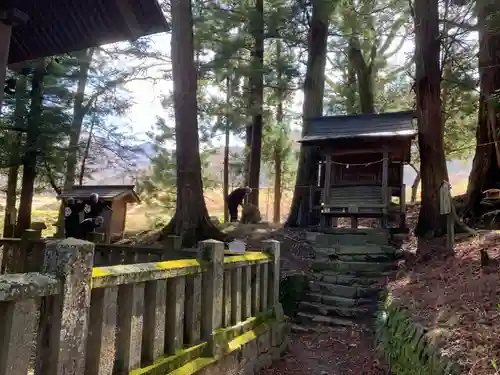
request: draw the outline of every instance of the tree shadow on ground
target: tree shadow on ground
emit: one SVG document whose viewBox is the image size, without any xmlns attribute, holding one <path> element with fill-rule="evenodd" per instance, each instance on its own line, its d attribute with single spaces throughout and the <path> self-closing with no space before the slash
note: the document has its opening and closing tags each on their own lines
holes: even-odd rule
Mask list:
<svg viewBox="0 0 500 375">
<path fill-rule="evenodd" d="M 469 238 L 456 244 L 454 256 L 441 256 L 443 248 L 443 240 L 429 241 L 421 241 L 404 254 L 405 261 L 388 287 L 395 299 L 408 309 L 414 320 L 426 326 L 437 334 L 439 344 L 446 353 L 454 358 L 468 371 L 476 375 L 489 374 L 493 372 L 491 361 L 500 359 L 500 326 L 498 322 L 500 315 L 499 305 L 500 301 L 500 274 L 497 269 L 486 270 L 481 267 L 480 250 L 487 249 L 491 259 L 500 259 L 499 234 L 494 232 L 480 238 Z M 417 257 L 415 249 L 424 247 L 425 252 L 435 256 L 426 262 Z"/>
</svg>

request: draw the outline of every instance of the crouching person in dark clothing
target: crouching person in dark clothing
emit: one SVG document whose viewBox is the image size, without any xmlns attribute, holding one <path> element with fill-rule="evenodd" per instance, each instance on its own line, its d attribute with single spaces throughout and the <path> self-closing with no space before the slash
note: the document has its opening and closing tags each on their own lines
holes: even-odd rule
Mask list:
<svg viewBox="0 0 500 375">
<path fill-rule="evenodd" d="M 88 240 L 89 240 L 89 234 L 95 231 L 95 229 L 102 225 L 104 221 L 104 220 L 102 216 L 98 216 L 94 218 L 90 217 L 83 220 L 80 224 L 80 231 L 81 229 L 83 239 Z"/>
<path fill-rule="evenodd" d="M 71 237 L 81 239 L 82 235 L 80 229 L 80 221 L 79 214 L 82 209 L 82 205 L 76 202 L 75 199 L 70 197 L 66 201 L 64 209 L 65 231 L 65 237 L 67 238 Z"/>
<path fill-rule="evenodd" d="M 231 223 L 232 222 L 236 222 L 238 219 L 238 206 L 243 206 L 243 202 L 246 196 L 251 193 L 251 189 L 248 187 L 243 187 L 235 190 L 228 195 L 227 200 L 227 204 Z"/>
</svg>

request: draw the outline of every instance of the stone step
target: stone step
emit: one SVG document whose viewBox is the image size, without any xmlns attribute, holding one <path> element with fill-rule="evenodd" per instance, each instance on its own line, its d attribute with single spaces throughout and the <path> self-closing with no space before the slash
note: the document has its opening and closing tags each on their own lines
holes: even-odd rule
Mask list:
<svg viewBox="0 0 500 375">
<path fill-rule="evenodd" d="M 396 251 L 395 247 L 385 245 L 364 244 L 366 245 L 333 245 L 329 247 L 315 246 L 313 251 L 316 253 L 331 255 L 372 255 L 394 255 Z"/>
<path fill-rule="evenodd" d="M 313 272 L 330 271 L 345 275 L 360 275 L 373 277 L 373 276 L 377 277 L 379 274 L 394 270 L 398 267 L 394 262 L 354 262 L 334 260 L 329 262 L 321 261 L 314 261 L 311 268 Z"/>
<path fill-rule="evenodd" d="M 320 234 L 315 237 L 314 244 L 320 247 L 328 247 L 336 245 L 352 245 L 356 246 L 363 245 L 389 245 L 389 237 L 385 234 L 348 234 L 338 235 L 324 234 Z"/>
<path fill-rule="evenodd" d="M 370 286 L 379 283 L 380 281 L 384 281 L 383 278 L 388 276 L 382 273 L 379 277 L 375 276 L 373 277 L 363 276 L 345 275 L 341 275 L 334 272 L 324 271 L 320 273 L 313 273 L 313 278 L 315 281 L 324 282 L 332 284 L 342 285 L 363 286 Z"/>
<path fill-rule="evenodd" d="M 366 298 L 350 298 L 335 296 L 327 295 L 319 293 L 306 293 L 306 301 L 309 302 L 318 303 L 332 306 L 345 307 L 371 306 L 376 305 L 377 301 L 376 299 Z"/>
<path fill-rule="evenodd" d="M 349 298 L 375 298 L 378 296 L 379 288 L 352 286 L 332 284 L 323 282 L 311 281 L 309 284 L 309 289 L 313 292 L 317 292 L 328 295 Z"/>
<path fill-rule="evenodd" d="M 397 260 L 395 254 L 389 255 L 391 254 L 371 254 L 359 255 L 355 254 L 343 255 L 345 254 L 338 255 L 333 253 L 329 254 L 326 252 L 315 252 L 315 255 L 314 259 L 318 261 L 328 261 L 337 260 L 349 262 L 384 262 Z"/>
<path fill-rule="evenodd" d="M 356 323 L 352 319 L 336 318 L 308 313 L 299 312 L 297 315 L 298 320 L 303 324 L 321 324 L 333 326 L 352 326 Z"/>
<path fill-rule="evenodd" d="M 302 302 L 298 305 L 301 312 L 302 312 L 334 318 L 338 317 L 349 318 L 366 317 L 373 314 L 376 310 L 376 307 L 345 307 L 333 306 L 315 303 L 307 302 Z"/>
<path fill-rule="evenodd" d="M 342 228 L 314 228 L 314 227 L 307 230 L 319 232 L 323 234 L 341 235 L 345 235 L 349 234 L 354 235 L 382 235 L 389 236 L 389 231 L 385 229 L 377 228 L 350 228 L 346 227 Z"/>
</svg>

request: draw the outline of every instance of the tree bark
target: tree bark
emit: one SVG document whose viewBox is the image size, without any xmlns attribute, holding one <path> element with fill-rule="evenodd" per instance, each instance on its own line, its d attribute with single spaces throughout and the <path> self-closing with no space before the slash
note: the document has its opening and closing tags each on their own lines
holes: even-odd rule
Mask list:
<svg viewBox="0 0 500 375">
<path fill-rule="evenodd" d="M 254 16 L 250 18 L 250 32 L 254 40 L 254 48 L 252 52 L 252 66 L 250 78 L 250 92 L 251 102 L 250 109 L 252 117 L 251 138 L 249 177 L 249 187 L 253 190 L 249 196 L 249 203 L 259 207 L 260 172 L 261 166 L 262 141 L 263 119 L 263 74 L 264 52 L 264 11 L 263 0 L 255 0 L 255 12 Z"/>
<path fill-rule="evenodd" d="M 416 202 L 418 190 L 418 186 L 419 186 L 421 179 L 420 174 L 420 170 L 412 163 L 410 163 L 411 168 L 415 171 L 416 175 L 413 182 L 411 186 L 411 192 L 410 203 L 414 204 Z"/>
<path fill-rule="evenodd" d="M 21 193 L 17 224 L 15 235 L 19 238 L 25 230 L 30 228 L 31 224 L 31 215 L 35 181 L 37 174 L 37 164 L 38 148 L 37 141 L 40 131 L 40 124 L 42 112 L 43 100 L 43 83 L 45 72 L 45 60 L 42 59 L 36 62 L 31 87 L 32 85 L 30 98 L 31 102 L 28 120 L 28 128 L 27 137 L 23 161 L 23 172 Z"/>
<path fill-rule="evenodd" d="M 282 138 L 284 137 L 283 130 L 282 128 L 278 141 L 278 143 L 275 147 L 274 152 L 274 166 L 275 170 L 274 175 L 275 175 L 274 184 L 274 197 L 273 222 L 275 223 L 279 223 L 281 219 L 281 210 L 282 184 L 281 182 L 282 178 L 282 174 L 283 142 Z M 279 100 L 277 108 L 276 119 L 278 124 L 283 124 L 283 92 L 278 92 Z"/>
<path fill-rule="evenodd" d="M 348 60 L 347 73 L 347 81 L 348 89 L 346 95 L 346 110 L 348 115 L 357 114 L 357 90 L 356 88 L 357 84 L 356 73 L 354 69 L 353 64 Z"/>
<path fill-rule="evenodd" d="M 181 236 L 183 246 L 190 247 L 195 245 L 198 241 L 210 238 L 218 240 L 224 240 L 224 234 L 217 229 L 210 220 L 204 199 L 199 148 L 199 140 L 197 114 L 197 73 L 194 60 L 193 21 L 191 1 L 185 0 L 171 0 L 172 27 L 171 48 L 173 81 L 176 145 L 176 160 L 177 188 L 176 211 L 171 221 L 163 230 L 163 234 L 173 234 Z"/>
<path fill-rule="evenodd" d="M 90 66 L 94 49 L 78 51 L 77 57 L 79 61 L 78 82 L 73 108 L 73 116 L 71 126 L 67 160 L 65 173 L 64 190 L 69 189 L 74 185 L 78 153 L 78 148 L 84 116 L 88 113 L 89 106 L 84 106 L 85 90 L 89 75 Z M 59 211 L 57 228 L 58 236 L 62 236 L 64 229 L 64 202 L 61 202 Z"/>
<path fill-rule="evenodd" d="M 303 119 L 303 126 L 302 135 L 306 134 L 308 130 L 308 120 L 313 117 L 323 115 L 324 83 L 329 19 L 333 6 L 322 0 L 312 0 L 313 6 L 308 40 L 308 56 L 304 86 Z M 296 182 L 289 216 L 286 225 L 293 227 L 302 227 L 319 222 L 319 218 L 309 205 L 310 187 L 316 188 L 318 178 L 317 167 L 320 156 L 317 150 L 311 147 L 305 147 L 301 144 Z"/>
<path fill-rule="evenodd" d="M 372 49 L 372 54 L 368 63 L 363 56 L 359 40 L 352 38 L 349 44 L 349 60 L 356 74 L 356 79 L 358 86 L 358 93 L 360 104 L 361 114 L 371 114 L 375 113 L 374 96 L 374 74 L 373 67 L 376 51 L 375 45 Z"/>
<path fill-rule="evenodd" d="M 21 134 L 16 134 L 12 142 L 9 160 L 10 167 L 8 173 L 6 199 L 4 224 L 3 233 L 3 237 L 14 237 L 15 221 L 15 213 L 17 197 L 17 189 L 20 159 L 19 156 L 19 150 L 21 143 Z M 25 124 L 25 111 L 26 113 L 25 102 L 26 86 L 27 80 L 25 75 L 21 75 L 17 78 L 15 92 L 15 110 L 14 115 L 16 128 L 24 128 Z"/>
<path fill-rule="evenodd" d="M 78 184 L 79 186 L 83 186 L 83 182 L 85 175 L 85 173 L 86 163 L 89 156 L 90 148 L 92 143 L 92 139 L 95 122 L 94 120 L 93 120 L 90 127 L 89 132 L 85 146 L 82 156 L 78 180 Z"/>
<path fill-rule="evenodd" d="M 499 161 L 497 155 L 497 149 L 500 145 L 493 143 L 496 137 L 491 133 L 494 128 L 497 132 L 500 127 L 498 104 L 500 98 L 491 98 L 500 88 L 500 31 L 498 27 L 500 19 L 498 12 L 500 1 L 495 0 L 489 3 L 485 2 L 477 2 L 479 33 L 479 63 L 480 85 L 480 97 L 477 129 L 476 134 L 477 143 L 471 171 L 469 177 L 469 182 L 467 192 L 467 198 L 466 215 L 476 219 L 480 217 L 484 212 L 480 204 L 483 191 L 492 188 L 499 188 L 500 174 Z"/>
<path fill-rule="evenodd" d="M 413 205 L 416 202 L 418 190 L 418 187 L 420 183 L 420 172 L 417 172 L 417 173 L 411 186 L 411 196 L 410 201 Z"/>
<path fill-rule="evenodd" d="M 225 223 L 229 222 L 229 213 L 228 209 L 227 198 L 229 194 L 229 157 L 230 135 L 229 104 L 231 93 L 231 79 L 229 76 L 226 80 L 226 118 L 225 141 L 224 152 L 224 156 L 223 187 L 224 209 L 224 221 Z"/>
<path fill-rule="evenodd" d="M 444 135 L 444 128 L 442 119 L 440 89 L 440 40 L 438 22 L 438 0 L 416 0 L 414 8 L 416 79 L 415 86 L 417 107 L 418 125 L 418 140 L 420 155 L 420 165 L 422 194 L 422 202 L 415 234 L 419 236 L 434 237 L 443 235 L 446 230 L 445 222 L 440 214 L 439 199 L 439 188 L 443 181 L 448 181 L 448 176 L 445 158 L 443 139 Z"/>
</svg>

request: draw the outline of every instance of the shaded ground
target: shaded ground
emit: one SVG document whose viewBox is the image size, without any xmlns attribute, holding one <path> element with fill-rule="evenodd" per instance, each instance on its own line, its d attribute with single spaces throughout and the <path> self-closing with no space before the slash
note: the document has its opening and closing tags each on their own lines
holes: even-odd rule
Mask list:
<svg viewBox="0 0 500 375">
<path fill-rule="evenodd" d="M 389 284 L 394 296 L 410 311 L 414 320 L 420 322 L 431 329 L 438 344 L 446 355 L 453 357 L 464 369 L 464 374 L 485 375 L 499 374 L 495 367 L 500 368 L 500 275 L 498 265 L 500 258 L 500 232 L 496 231 L 482 232 L 477 237 L 464 239 L 458 242 L 455 249 L 455 256 L 417 264 L 407 261 L 404 267 L 399 271 L 395 281 Z M 438 241 L 420 243 L 413 238 L 404 244 L 407 258 L 411 259 L 418 246 L 432 247 L 435 252 L 439 252 L 443 245 Z M 480 257 L 480 249 L 487 249 L 489 256 L 493 259 L 489 268 L 481 268 Z M 412 222 L 417 212 L 417 206 L 413 211 Z"/>
<path fill-rule="evenodd" d="M 373 347 L 374 339 L 370 333 L 360 327 L 346 328 L 341 327 L 337 328 L 325 327 L 318 332 L 304 333 L 291 333 L 290 338 L 290 351 L 270 368 L 262 371 L 260 375 L 276 375 L 280 374 L 297 375 L 307 374 L 312 375 L 387 375 L 387 368 L 379 362 Z"/>
</svg>

